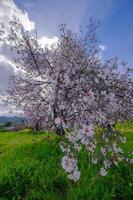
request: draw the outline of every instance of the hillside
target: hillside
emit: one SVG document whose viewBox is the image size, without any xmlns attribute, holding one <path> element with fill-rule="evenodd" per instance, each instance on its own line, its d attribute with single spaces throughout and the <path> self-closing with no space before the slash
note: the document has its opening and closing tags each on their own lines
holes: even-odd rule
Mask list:
<svg viewBox="0 0 133 200">
<path fill-rule="evenodd" d="M 10 116 L 12 117 L 4 116 L 0 116 L 0 124 L 3 124 L 7 122 L 12 122 L 14 124 L 18 123 L 17 124 L 24 122 L 25 120 L 26 122 L 26 118 L 17 116 Z"/>
</svg>

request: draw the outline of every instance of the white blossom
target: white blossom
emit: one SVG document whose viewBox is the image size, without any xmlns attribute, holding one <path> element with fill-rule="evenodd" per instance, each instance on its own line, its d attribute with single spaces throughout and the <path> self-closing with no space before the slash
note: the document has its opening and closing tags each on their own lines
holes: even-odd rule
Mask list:
<svg viewBox="0 0 133 200">
<path fill-rule="evenodd" d="M 114 141 L 113 145 L 113 149 L 115 153 L 123 153 L 123 149 L 122 151 L 121 147 L 117 147 L 116 143 Z"/>
<path fill-rule="evenodd" d="M 93 164 L 97 164 L 98 163 L 98 159 L 93 157 L 92 158 L 91 160 Z"/>
<path fill-rule="evenodd" d="M 76 166 L 77 167 L 76 163 L 77 165 L 77 160 L 73 157 L 68 156 L 64 156 L 62 159 L 61 166 L 62 164 L 63 170 L 64 168 L 66 172 L 70 173 L 75 170 Z"/>
<path fill-rule="evenodd" d="M 110 160 L 106 160 L 108 159 L 104 160 L 104 165 L 105 169 L 110 168 L 111 164 Z"/>
<path fill-rule="evenodd" d="M 125 143 L 126 141 L 126 137 L 122 137 L 120 136 L 119 138 L 122 143 Z"/>
<path fill-rule="evenodd" d="M 75 132 L 71 132 L 66 136 L 70 142 L 75 143 L 78 139 L 78 138 Z"/>
<path fill-rule="evenodd" d="M 75 182 L 79 180 L 80 176 L 80 172 L 78 170 L 74 170 L 73 172 L 68 175 L 68 178 L 71 180 L 75 181 Z"/>
<path fill-rule="evenodd" d="M 59 144 L 62 151 L 62 152 L 66 152 L 67 154 L 71 152 L 70 147 L 70 146 L 65 144 L 64 142 L 60 142 Z"/>
<path fill-rule="evenodd" d="M 87 149 L 91 152 L 95 152 L 94 151 L 96 147 L 96 145 L 92 143 L 90 143 L 87 145 Z"/>
<path fill-rule="evenodd" d="M 107 174 L 107 172 L 103 166 L 100 170 L 100 174 L 99 172 L 100 176 L 106 176 Z"/>
<path fill-rule="evenodd" d="M 55 124 L 59 126 L 61 124 L 61 120 L 58 116 L 58 118 L 55 118 Z"/>
<path fill-rule="evenodd" d="M 78 151 L 80 151 L 82 148 L 80 144 L 76 143 L 74 143 L 74 149 Z"/>
<path fill-rule="evenodd" d="M 106 153 L 106 148 L 101 147 L 101 151 L 104 156 L 105 156 L 107 152 Z"/>
</svg>

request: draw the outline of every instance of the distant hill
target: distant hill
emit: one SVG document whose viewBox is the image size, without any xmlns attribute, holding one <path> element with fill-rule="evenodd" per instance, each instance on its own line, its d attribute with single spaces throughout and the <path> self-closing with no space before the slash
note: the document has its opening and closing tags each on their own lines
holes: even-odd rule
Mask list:
<svg viewBox="0 0 133 200">
<path fill-rule="evenodd" d="M 22 124 L 28 121 L 27 120 L 25 117 L 13 116 L 12 117 L 10 116 L 11 117 L 5 116 L 0 116 L 0 124 L 4 124 L 8 122 L 11 122 L 13 124 Z"/>
</svg>

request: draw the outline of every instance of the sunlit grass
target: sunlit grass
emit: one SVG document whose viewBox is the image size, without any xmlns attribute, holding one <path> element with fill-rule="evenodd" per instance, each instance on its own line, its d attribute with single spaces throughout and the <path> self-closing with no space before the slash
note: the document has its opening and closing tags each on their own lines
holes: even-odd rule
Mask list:
<svg viewBox="0 0 133 200">
<path fill-rule="evenodd" d="M 58 143 L 61 139 L 60 137 L 51 132 L 51 133 L 42 132 L 36 136 L 31 133 L 30 130 L 23 130 L 25 131 L 13 132 L 1 132 L 0 135 L 0 200 L 11 200 L 9 199 L 17 200 L 21 199 L 34 200 L 120 200 L 132 200 L 133 196 L 132 192 L 133 188 L 132 166 L 128 165 L 126 166 L 122 164 L 118 167 L 113 167 L 110 171 L 106 177 L 99 177 L 98 172 L 99 166 L 95 167 L 90 165 L 86 152 L 82 152 L 80 156 L 79 168 L 81 169 L 81 178 L 78 183 L 74 183 L 68 180 L 67 175 L 60 165 L 62 155 L 58 145 Z M 123 145 L 124 151 L 133 151 L 133 124 L 129 124 L 118 124 L 116 129 L 123 129 L 124 134 L 127 138 L 127 143 Z"/>
</svg>

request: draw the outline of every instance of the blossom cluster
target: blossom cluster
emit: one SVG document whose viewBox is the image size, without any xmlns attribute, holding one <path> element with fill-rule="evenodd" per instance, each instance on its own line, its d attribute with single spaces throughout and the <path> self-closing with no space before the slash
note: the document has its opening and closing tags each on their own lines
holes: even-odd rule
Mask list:
<svg viewBox="0 0 133 200">
<path fill-rule="evenodd" d="M 88 154 L 93 155 L 94 152 L 96 147 L 96 140 L 92 137 L 94 136 L 94 132 L 92 124 L 88 125 L 88 126 L 84 124 L 79 128 L 81 129 L 77 129 L 77 133 L 76 131 L 67 132 L 66 135 L 67 140 L 68 138 L 69 145 L 68 143 L 60 142 L 60 147 L 62 151 L 64 154 L 61 164 L 63 168 L 68 174 L 68 178 L 75 181 L 79 180 L 80 176 L 80 172 L 79 172 L 77 164 L 77 160 L 75 159 L 74 154 L 76 157 L 76 152 L 82 151 L 81 150 L 83 145 L 85 146 L 88 152 Z M 94 157 L 92 157 L 92 161 L 95 165 L 98 162 L 98 161 L 99 160 Z"/>
<path fill-rule="evenodd" d="M 67 142 L 60 142 L 60 147 L 64 155 L 62 159 L 62 160 L 61 164 L 63 168 L 68 174 L 68 178 L 75 181 L 78 181 L 80 177 L 80 172 L 77 165 L 76 153 L 81 151 L 83 146 L 85 147 L 88 153 L 88 155 L 92 164 L 97 165 L 98 163 L 102 163 L 102 165 L 99 171 L 99 175 L 102 176 L 106 176 L 108 172 L 108 171 L 113 165 L 118 166 L 120 162 L 126 160 L 126 162 L 131 164 L 133 160 L 128 157 L 125 157 L 122 149 L 120 146 L 121 143 L 125 143 L 126 142 L 126 138 L 124 137 L 122 133 L 117 131 L 113 128 L 109 130 L 109 129 L 102 131 L 100 148 L 100 152 L 96 151 L 98 144 L 97 146 L 97 141 L 95 137 L 95 134 L 94 129 L 92 124 L 88 125 L 83 124 L 75 131 L 66 131 L 66 134 Z"/>
<path fill-rule="evenodd" d="M 69 155 L 69 156 L 67 155 L 63 157 L 62 160 L 61 164 L 63 168 L 67 173 L 68 171 L 68 178 L 76 182 L 77 181 L 79 180 L 80 176 L 80 172 L 78 170 L 77 164 L 77 160 L 72 156 L 74 155 Z"/>
</svg>

